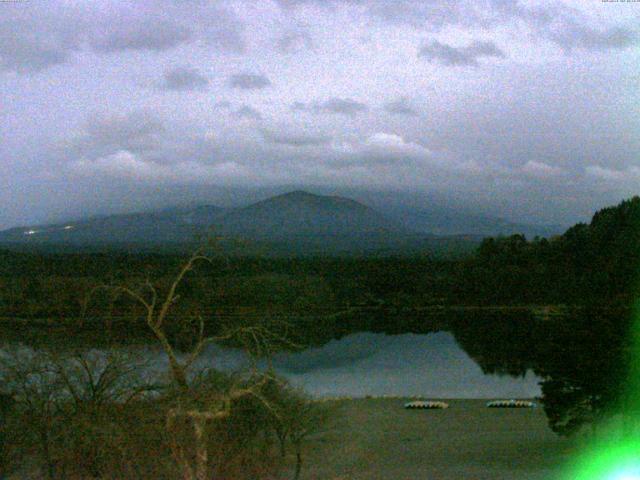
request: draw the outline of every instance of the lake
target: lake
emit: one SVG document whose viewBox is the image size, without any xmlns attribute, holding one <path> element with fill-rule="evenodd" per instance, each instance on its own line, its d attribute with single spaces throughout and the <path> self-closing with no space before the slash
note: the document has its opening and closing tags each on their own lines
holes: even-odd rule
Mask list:
<svg viewBox="0 0 640 480">
<path fill-rule="evenodd" d="M 390 395 L 401 396 L 420 396 L 434 398 L 529 398 L 540 395 L 537 377 L 530 372 L 520 377 L 484 374 L 478 364 L 459 346 L 451 333 L 442 331 L 437 333 L 388 335 L 380 333 L 355 333 L 336 340 L 332 340 L 322 346 L 294 353 L 280 353 L 274 357 L 273 364 L 277 372 L 315 397 L 353 396 L 357 397 Z M 239 369 L 247 365 L 247 356 L 240 350 L 211 345 L 204 350 L 194 369 L 212 367 L 228 371 Z M 118 347 L 145 360 L 149 366 L 146 371 L 150 376 L 163 375 L 167 372 L 167 361 L 162 351 L 154 345 Z"/>
</svg>

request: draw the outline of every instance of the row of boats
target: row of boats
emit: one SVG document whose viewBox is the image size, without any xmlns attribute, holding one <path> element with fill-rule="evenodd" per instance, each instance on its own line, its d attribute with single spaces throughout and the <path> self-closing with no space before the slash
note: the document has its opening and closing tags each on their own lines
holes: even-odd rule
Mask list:
<svg viewBox="0 0 640 480">
<path fill-rule="evenodd" d="M 512 399 L 508 400 L 496 400 L 487 402 L 486 407 L 489 408 L 534 408 L 537 406 L 534 402 L 525 400 L 517 400 Z M 416 400 L 405 403 L 404 407 L 407 409 L 444 409 L 449 408 L 449 404 L 445 402 L 439 401 Z"/>
</svg>

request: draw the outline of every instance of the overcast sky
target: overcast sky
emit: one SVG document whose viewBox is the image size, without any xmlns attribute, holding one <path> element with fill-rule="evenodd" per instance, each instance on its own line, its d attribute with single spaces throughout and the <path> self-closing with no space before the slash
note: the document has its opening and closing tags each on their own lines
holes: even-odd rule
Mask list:
<svg viewBox="0 0 640 480">
<path fill-rule="evenodd" d="M 138 209 L 185 200 L 210 200 L 221 192 L 257 187 L 308 186 L 319 191 L 394 191 L 412 195 L 441 195 L 521 221 L 571 223 L 597 208 L 640 191 L 640 3 L 603 1 L 423 0 L 99 1 L 19 0 L 0 3 L 0 227 L 101 212 Z"/>
</svg>

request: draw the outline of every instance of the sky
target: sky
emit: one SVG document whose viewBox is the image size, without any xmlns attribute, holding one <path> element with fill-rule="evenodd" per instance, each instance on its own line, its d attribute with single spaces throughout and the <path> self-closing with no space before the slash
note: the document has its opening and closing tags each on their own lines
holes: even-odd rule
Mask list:
<svg viewBox="0 0 640 480">
<path fill-rule="evenodd" d="M 140 210 L 187 202 L 238 203 L 293 186 L 323 193 L 337 192 L 394 195 L 417 202 L 450 201 L 520 222 L 568 224 L 587 219 L 592 211 L 638 193 L 640 185 L 640 21 L 640 2 L 497 0 L 219 0 L 151 0 L 123 1 L 1 0 L 0 15 L 0 228 L 94 214 Z"/>
</svg>

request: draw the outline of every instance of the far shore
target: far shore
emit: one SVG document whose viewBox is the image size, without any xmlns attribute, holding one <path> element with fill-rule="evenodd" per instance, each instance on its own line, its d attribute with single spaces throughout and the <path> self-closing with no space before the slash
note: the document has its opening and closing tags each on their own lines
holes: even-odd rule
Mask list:
<svg viewBox="0 0 640 480">
<path fill-rule="evenodd" d="M 319 317 L 341 315 L 347 315 L 355 313 L 378 312 L 404 314 L 412 313 L 419 314 L 455 312 L 511 312 L 523 312 L 532 313 L 535 318 L 547 319 L 551 317 L 564 315 L 568 309 L 582 307 L 578 305 L 572 305 L 564 304 L 558 305 L 533 304 L 529 305 L 436 305 L 401 307 L 392 305 L 384 306 L 371 306 L 351 307 L 346 310 L 331 311 L 316 313 L 312 315 L 292 314 L 282 315 L 293 318 Z M 31 318 L 23 317 L 0 316 L 0 325 L 8 327 L 14 326 L 45 327 L 76 327 L 83 326 L 87 328 L 98 322 L 102 324 L 108 320 L 116 324 L 127 322 L 133 319 L 115 316 L 100 318 L 67 317 L 63 318 L 47 317 L 35 317 Z M 251 312 L 244 311 L 240 313 L 231 308 L 229 312 L 217 313 L 212 316 L 232 317 L 274 315 L 274 312 L 262 312 L 258 310 Z"/>
</svg>

